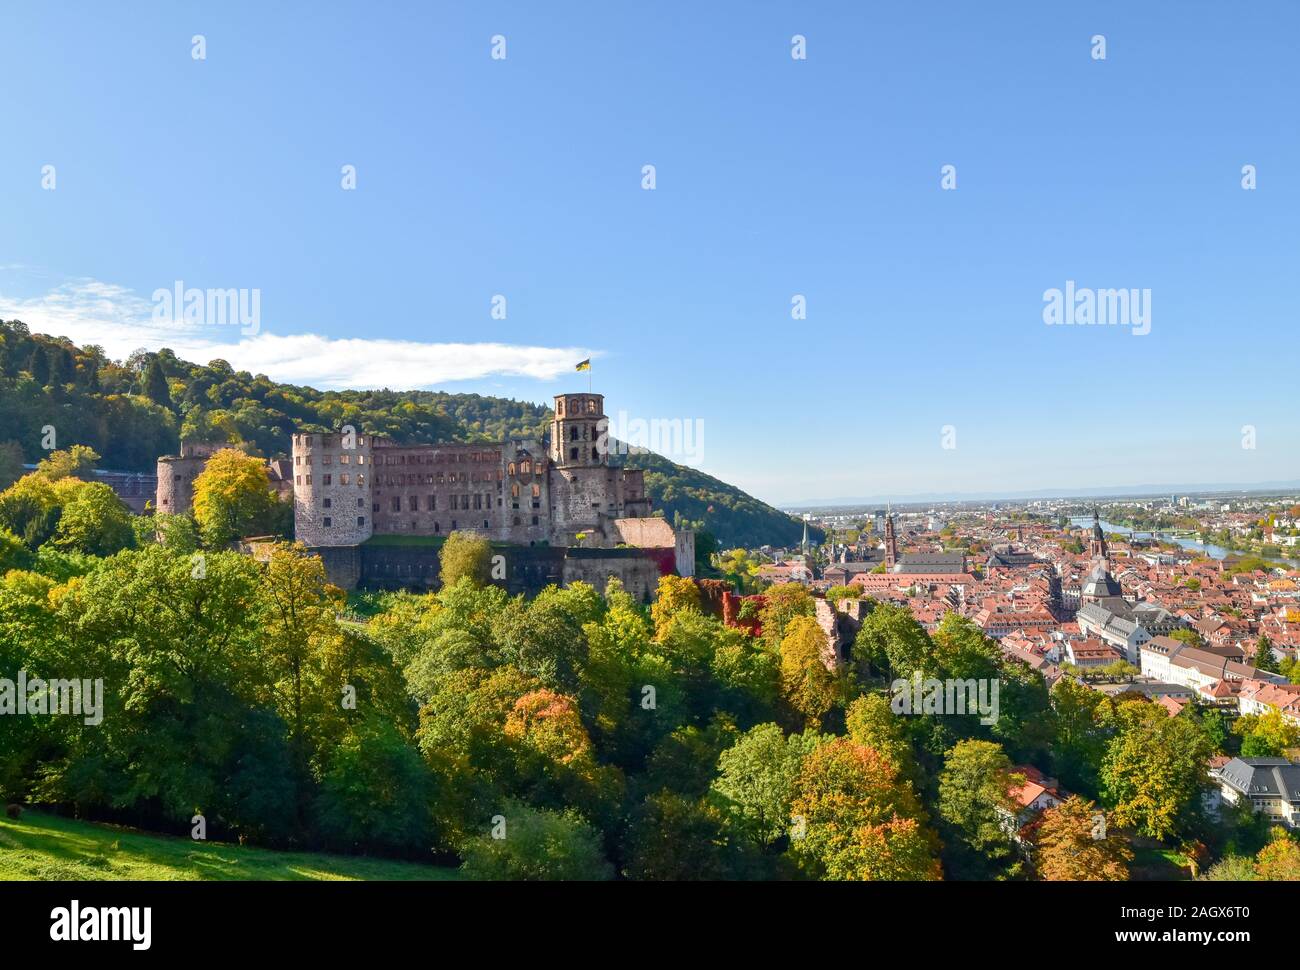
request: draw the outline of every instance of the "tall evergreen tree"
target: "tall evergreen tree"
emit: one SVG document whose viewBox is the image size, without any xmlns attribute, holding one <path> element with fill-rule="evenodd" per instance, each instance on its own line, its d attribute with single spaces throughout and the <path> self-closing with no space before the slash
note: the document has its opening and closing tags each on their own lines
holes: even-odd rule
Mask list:
<svg viewBox="0 0 1300 970">
<path fill-rule="evenodd" d="M 143 381 L 146 396 L 155 403 L 170 409 L 174 406 L 165 374 L 157 357 L 152 356 L 146 368 Z"/>
<path fill-rule="evenodd" d="M 34 348 L 28 369 L 34 380 L 43 387 L 48 386 L 50 379 L 50 369 L 48 357 L 43 346 L 38 345 Z"/>
</svg>

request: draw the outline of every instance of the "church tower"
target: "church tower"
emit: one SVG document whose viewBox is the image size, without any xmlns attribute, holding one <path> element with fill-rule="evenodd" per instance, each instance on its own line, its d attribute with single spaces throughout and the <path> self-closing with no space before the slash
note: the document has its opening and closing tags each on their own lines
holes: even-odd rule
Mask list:
<svg viewBox="0 0 1300 970">
<path fill-rule="evenodd" d="M 1098 510 L 1094 505 L 1094 519 L 1089 547 L 1089 556 L 1093 559 L 1108 559 L 1108 550 L 1104 535 L 1100 525 Z"/>
<path fill-rule="evenodd" d="M 897 561 L 897 549 L 894 522 L 892 514 L 887 515 L 885 526 L 885 564 L 887 569 L 892 570 Z"/>
</svg>

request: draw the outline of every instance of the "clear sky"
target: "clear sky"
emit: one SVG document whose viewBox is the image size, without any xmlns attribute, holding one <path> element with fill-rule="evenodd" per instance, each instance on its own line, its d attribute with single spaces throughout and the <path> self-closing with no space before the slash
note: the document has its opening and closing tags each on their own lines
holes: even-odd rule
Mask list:
<svg viewBox="0 0 1300 970">
<path fill-rule="evenodd" d="M 539 400 L 587 385 L 571 365 L 587 355 L 610 414 L 704 422 L 699 467 L 775 503 L 846 496 L 1300 479 L 1295 358 L 1300 272 L 1300 5 L 1291 0 L 1046 3 L 505 2 L 8 4 L 1 15 L 0 314 L 122 355 L 155 346 L 314 386 L 434 387 Z M 260 332 L 242 336 L 231 327 L 165 334 L 150 322 L 151 294 L 180 280 L 192 287 L 260 290 Z M 1151 328 L 1046 326 L 1044 290 L 1078 287 L 1151 289 Z M 941 166 L 956 166 L 956 190 L 941 189 Z M 794 295 L 807 298 L 807 320 L 790 318 Z M 342 165 L 356 166 L 356 190 L 341 188 Z M 1257 189 L 1242 189 L 1242 166 L 1256 165 Z M 791 58 L 793 35 L 806 36 L 806 60 Z M 645 164 L 656 166 L 656 189 L 642 189 Z M 1106 59 L 1093 59 L 1093 35 L 1105 35 Z M 492 36 L 505 36 L 505 59 L 492 59 Z M 496 294 L 506 296 L 506 319 L 490 315 Z M 1242 448 L 1243 425 L 1255 427 L 1255 449 Z M 206 59 L 193 59 L 193 36 L 204 36 Z"/>
</svg>

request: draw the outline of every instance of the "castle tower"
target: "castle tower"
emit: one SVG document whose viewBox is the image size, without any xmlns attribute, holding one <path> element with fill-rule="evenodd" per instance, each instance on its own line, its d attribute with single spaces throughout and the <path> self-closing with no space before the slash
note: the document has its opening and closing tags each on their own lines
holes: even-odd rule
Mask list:
<svg viewBox="0 0 1300 970">
<path fill-rule="evenodd" d="M 608 441 L 608 423 L 603 408 L 603 395 L 590 393 L 556 395 L 554 405 L 555 414 L 551 428 L 549 452 L 552 463 L 559 468 L 589 467 L 607 465 Z"/>
<path fill-rule="evenodd" d="M 885 562 L 886 568 L 892 570 L 897 562 L 897 548 L 894 521 L 891 513 L 886 517 L 885 526 Z"/>
<path fill-rule="evenodd" d="M 215 443 L 182 441 L 179 456 L 164 456 L 157 459 L 156 468 L 157 482 L 155 500 L 155 511 L 164 514 L 184 514 L 191 511 L 194 481 L 204 469 L 209 458 L 222 448 L 232 446 Z"/>
<path fill-rule="evenodd" d="M 360 544 L 373 535 L 373 508 L 372 501 L 374 478 L 371 436 L 350 431 L 340 434 L 295 434 L 292 439 L 293 463 L 295 538 L 308 546 L 346 546 Z"/>
</svg>

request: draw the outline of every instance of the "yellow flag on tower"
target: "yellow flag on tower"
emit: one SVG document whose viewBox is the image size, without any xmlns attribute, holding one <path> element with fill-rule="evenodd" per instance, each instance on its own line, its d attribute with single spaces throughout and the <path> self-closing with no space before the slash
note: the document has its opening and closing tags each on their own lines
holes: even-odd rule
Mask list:
<svg viewBox="0 0 1300 970">
<path fill-rule="evenodd" d="M 589 358 L 577 364 L 575 370 L 578 371 L 590 370 L 590 366 L 591 362 Z"/>
</svg>

